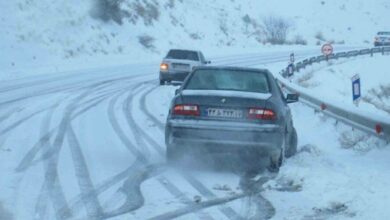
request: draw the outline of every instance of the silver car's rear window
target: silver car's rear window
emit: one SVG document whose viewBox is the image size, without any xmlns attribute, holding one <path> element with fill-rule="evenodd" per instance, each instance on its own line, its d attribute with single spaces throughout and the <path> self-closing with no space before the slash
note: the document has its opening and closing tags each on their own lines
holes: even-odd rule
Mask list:
<svg viewBox="0 0 390 220">
<path fill-rule="evenodd" d="M 193 51 L 181 50 L 170 50 L 167 55 L 166 58 L 171 59 L 177 59 L 188 60 L 199 61 L 199 58 L 197 52 Z"/>
<path fill-rule="evenodd" d="M 196 70 L 191 77 L 187 83 L 184 89 L 201 90 L 226 90 L 241 91 L 263 93 L 270 93 L 270 88 L 266 74 L 261 72 L 248 71 L 234 70 L 219 70 L 215 69 L 213 70 Z"/>
</svg>

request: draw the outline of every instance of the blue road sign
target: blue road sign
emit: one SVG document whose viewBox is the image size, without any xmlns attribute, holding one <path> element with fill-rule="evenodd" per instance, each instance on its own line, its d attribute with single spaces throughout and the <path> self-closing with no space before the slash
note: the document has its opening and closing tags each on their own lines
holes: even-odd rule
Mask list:
<svg viewBox="0 0 390 220">
<path fill-rule="evenodd" d="M 353 101 L 356 102 L 360 99 L 361 95 L 361 84 L 359 75 L 355 75 L 352 79 L 352 87 Z"/>
<path fill-rule="evenodd" d="M 294 68 L 295 70 L 294 65 L 293 63 L 290 63 L 287 68 L 288 75 L 289 77 L 293 75 L 294 73 Z"/>
</svg>

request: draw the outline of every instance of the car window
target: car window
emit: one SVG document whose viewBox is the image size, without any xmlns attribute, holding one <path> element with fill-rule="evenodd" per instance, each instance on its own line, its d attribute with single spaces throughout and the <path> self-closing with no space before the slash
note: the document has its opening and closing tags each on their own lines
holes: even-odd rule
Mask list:
<svg viewBox="0 0 390 220">
<path fill-rule="evenodd" d="M 194 72 L 192 76 L 187 83 L 184 89 L 207 90 L 225 90 L 242 91 L 251 92 L 266 93 L 270 92 L 267 76 L 265 73 L 259 72 L 239 70 L 216 70 L 198 70 Z"/>
<path fill-rule="evenodd" d="M 390 32 L 378 32 L 378 35 L 389 35 L 390 37 Z"/>
<path fill-rule="evenodd" d="M 179 59 L 188 60 L 199 61 L 198 53 L 194 51 L 178 50 L 172 50 L 170 51 L 169 51 L 166 57 L 166 58 L 171 59 Z"/>
</svg>

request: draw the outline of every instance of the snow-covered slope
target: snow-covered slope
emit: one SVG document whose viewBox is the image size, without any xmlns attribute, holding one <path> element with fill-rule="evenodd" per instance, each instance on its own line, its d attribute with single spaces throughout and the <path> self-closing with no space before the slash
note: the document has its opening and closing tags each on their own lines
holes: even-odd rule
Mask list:
<svg viewBox="0 0 390 220">
<path fill-rule="evenodd" d="M 331 65 L 325 63 L 315 64 L 306 68 L 305 70 L 295 74 L 293 81 L 299 85 L 309 89 L 315 97 L 321 97 L 325 100 L 329 100 L 333 103 L 337 103 L 341 106 L 348 106 L 352 109 L 357 108 L 365 110 L 369 115 L 380 115 L 384 117 L 389 117 L 390 111 L 389 99 L 390 93 L 390 84 L 389 71 L 387 67 L 389 59 L 388 55 L 383 56 L 378 55 L 374 57 L 367 56 L 348 59 L 344 59 L 337 61 L 333 61 Z M 362 88 L 361 86 L 362 99 L 359 106 L 354 106 L 352 99 L 352 89 L 351 80 L 357 73 L 360 77 Z"/>
<path fill-rule="evenodd" d="M 269 49 L 270 45 L 266 44 L 263 20 L 270 16 L 283 17 L 292 25 L 287 39 L 293 42 L 298 34 L 313 47 L 317 42 L 332 41 L 338 43 L 371 45 L 373 36 L 377 30 L 390 30 L 389 20 L 390 4 L 387 0 L 363 1 L 311 0 L 289 1 L 244 0 L 240 1 L 212 0 L 200 1 L 166 0 L 124 0 L 121 5 L 122 25 L 110 19 L 107 23 L 92 17 L 95 0 L 78 1 L 74 0 L 13 0 L 15 1 L 0 1 L 0 24 L 2 31 L 2 37 L 0 43 L 1 57 L 0 62 L 1 74 L 6 73 L 19 77 L 32 72 L 57 72 L 70 69 L 79 69 L 84 67 L 112 65 L 122 63 L 146 62 L 160 59 L 170 47 L 202 49 L 208 56 L 229 53 L 243 53 Z"/>
</svg>

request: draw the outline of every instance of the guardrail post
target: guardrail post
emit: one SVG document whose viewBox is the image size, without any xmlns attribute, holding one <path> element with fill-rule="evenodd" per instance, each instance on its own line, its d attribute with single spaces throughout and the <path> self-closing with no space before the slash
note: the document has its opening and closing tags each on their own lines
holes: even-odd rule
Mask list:
<svg viewBox="0 0 390 220">
<path fill-rule="evenodd" d="M 384 49 L 386 48 L 382 47 L 382 55 L 384 55 L 385 50 Z"/>
<path fill-rule="evenodd" d="M 382 133 L 383 129 L 381 125 L 379 124 L 378 123 L 375 127 L 376 132 L 378 135 Z"/>
<path fill-rule="evenodd" d="M 373 56 L 373 49 L 371 47 L 370 52 L 372 58 Z"/>
</svg>

